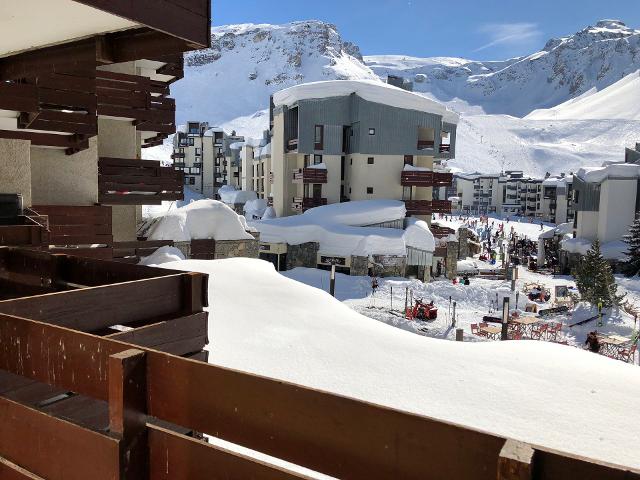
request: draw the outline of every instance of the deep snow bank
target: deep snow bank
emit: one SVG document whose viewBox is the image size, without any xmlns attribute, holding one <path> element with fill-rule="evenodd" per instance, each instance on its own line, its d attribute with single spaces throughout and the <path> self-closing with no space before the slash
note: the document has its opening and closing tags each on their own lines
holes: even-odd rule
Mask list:
<svg viewBox="0 0 640 480">
<path fill-rule="evenodd" d="M 541 444 L 558 450 L 640 468 L 637 446 L 640 442 L 640 410 L 636 407 L 640 393 L 640 378 L 636 367 L 581 350 L 551 343 L 527 341 L 513 342 L 461 343 L 422 337 L 362 316 L 322 291 L 280 276 L 269 263 L 250 259 L 233 259 L 216 261 L 187 261 L 165 264 L 166 268 L 210 273 L 210 363 L 300 384 L 484 430 L 534 444 Z"/>
<path fill-rule="evenodd" d="M 150 227 L 148 236 L 149 240 L 161 240 L 188 241 L 195 239 L 236 240 L 253 238 L 246 230 L 246 224 L 243 217 L 238 216 L 231 208 L 221 202 L 213 200 L 200 200 L 183 207 L 171 210 L 164 215 L 157 218 L 154 224 Z"/>
</svg>

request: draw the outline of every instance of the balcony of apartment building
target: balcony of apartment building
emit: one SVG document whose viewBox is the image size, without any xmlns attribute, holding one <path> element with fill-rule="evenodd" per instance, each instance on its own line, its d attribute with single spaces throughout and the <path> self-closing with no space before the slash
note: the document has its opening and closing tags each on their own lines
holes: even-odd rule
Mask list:
<svg viewBox="0 0 640 480">
<path fill-rule="evenodd" d="M 430 215 L 433 213 L 451 213 L 452 204 L 450 201 L 442 200 L 435 200 L 431 201 L 427 200 L 405 200 L 405 207 L 409 216 L 414 215 Z"/>
<path fill-rule="evenodd" d="M 452 186 L 453 178 L 453 174 L 445 172 L 437 172 L 422 170 L 403 170 L 401 173 L 401 185 L 408 187 L 443 187 Z"/>
<path fill-rule="evenodd" d="M 450 132 L 442 131 L 441 136 L 441 140 L 439 148 L 439 153 L 443 154 L 447 154 L 451 153 L 451 136 Z"/>
<path fill-rule="evenodd" d="M 435 133 L 434 129 L 430 128 L 423 127 L 419 127 L 418 131 L 417 150 L 433 150 L 435 146 Z"/>
<path fill-rule="evenodd" d="M 167 201 L 182 200 L 184 196 L 184 173 L 180 170 L 176 170 L 176 166 L 162 167 L 159 161 L 119 159 L 115 158 L 98 158 L 98 202 L 104 205 L 155 205 Z"/>
<path fill-rule="evenodd" d="M 308 167 L 296 169 L 292 170 L 292 182 L 298 184 L 326 184 L 328 180 L 327 169 L 325 168 L 317 168 L 317 166 L 312 167 Z"/>
<path fill-rule="evenodd" d="M 294 197 L 292 201 L 291 207 L 294 212 L 302 213 L 312 208 L 314 208 L 327 205 L 327 198 L 317 197 Z"/>
</svg>

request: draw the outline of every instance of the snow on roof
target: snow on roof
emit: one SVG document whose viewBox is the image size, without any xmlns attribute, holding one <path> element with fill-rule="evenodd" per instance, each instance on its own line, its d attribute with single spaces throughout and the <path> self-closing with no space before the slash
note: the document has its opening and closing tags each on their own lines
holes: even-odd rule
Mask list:
<svg viewBox="0 0 640 480">
<path fill-rule="evenodd" d="M 224 133 L 222 128 L 218 127 L 212 127 L 205 131 L 204 134 L 205 137 L 210 137 L 214 136 L 214 133 L 220 133 L 220 132 Z"/>
<path fill-rule="evenodd" d="M 589 183 L 599 183 L 609 178 L 626 179 L 640 178 L 640 165 L 621 163 L 616 164 L 611 164 L 600 167 L 584 167 L 578 170 L 576 175 L 582 180 Z"/>
<path fill-rule="evenodd" d="M 243 142 L 235 142 L 229 145 L 229 148 L 232 150 L 239 150 L 243 148 L 245 146 L 246 142 L 242 141 Z"/>
<path fill-rule="evenodd" d="M 605 259 L 614 260 L 625 260 L 629 246 L 621 240 L 601 244 L 600 248 L 602 254 Z M 571 253 L 577 253 L 582 255 L 586 255 L 588 250 L 590 250 L 592 245 L 592 241 L 584 238 L 569 238 L 561 242 L 561 249 Z"/>
<path fill-rule="evenodd" d="M 408 246 L 432 252 L 435 250 L 435 241 L 426 222 L 412 222 L 406 231 L 401 229 L 363 226 L 404 219 L 406 212 L 403 202 L 388 200 L 372 200 L 335 204 L 312 209 L 301 215 L 262 220 L 250 224 L 260 232 L 262 241 L 270 243 L 286 243 L 293 245 L 311 242 L 319 242 L 320 253 L 347 257 L 352 256 L 387 255 L 406 256 Z"/>
<path fill-rule="evenodd" d="M 355 94 L 365 100 L 394 107 L 441 115 L 445 122 L 457 124 L 459 120 L 459 116 L 445 107 L 444 105 L 416 93 L 410 92 L 388 84 L 371 80 L 331 80 L 301 84 L 276 92 L 273 97 L 275 106 L 291 106 L 302 100 L 347 96 Z"/>
<path fill-rule="evenodd" d="M 256 192 L 252 191 L 237 190 L 234 186 L 225 185 L 218 189 L 218 194 L 223 202 L 227 204 L 244 204 L 249 201 L 254 200 L 257 198 Z"/>
<path fill-rule="evenodd" d="M 499 342 L 455 342 L 420 336 L 360 315 L 325 292 L 281 276 L 268 262 L 239 258 L 227 260 L 180 262 L 162 265 L 166 268 L 209 273 L 210 310 L 209 337 L 216 340 L 210 347 L 209 362 L 221 366 L 281 380 L 469 427 L 525 442 L 607 462 L 639 468 L 640 411 L 637 407 L 640 390 L 639 368 L 579 349 L 549 342 L 527 341 Z M 450 282 L 435 282 L 445 299 L 449 297 Z"/>
<path fill-rule="evenodd" d="M 189 241 L 193 239 L 236 240 L 254 238 L 245 231 L 245 226 L 240 216 L 235 213 L 230 207 L 219 201 L 206 199 L 193 202 L 186 206 L 171 210 L 164 215 L 157 218 L 155 224 L 151 226 L 148 236 L 149 240 L 160 240 Z"/>
<path fill-rule="evenodd" d="M 566 185 L 569 178 L 565 177 L 550 177 L 545 179 L 542 183 L 543 186 L 564 186 Z"/>
<path fill-rule="evenodd" d="M 574 226 L 572 222 L 568 222 L 560 224 L 554 229 L 547 230 L 540 234 L 538 238 L 541 239 L 550 239 L 556 236 L 563 236 L 568 235 L 573 233 Z"/>
</svg>

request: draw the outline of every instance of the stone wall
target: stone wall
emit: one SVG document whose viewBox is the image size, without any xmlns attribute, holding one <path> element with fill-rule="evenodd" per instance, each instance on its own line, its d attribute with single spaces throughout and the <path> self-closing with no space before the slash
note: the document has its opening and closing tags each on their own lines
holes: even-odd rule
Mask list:
<svg viewBox="0 0 640 480">
<path fill-rule="evenodd" d="M 470 256 L 469 240 L 470 232 L 467 228 L 463 227 L 458 230 L 458 238 L 459 244 L 458 259 L 462 260 Z"/>
<path fill-rule="evenodd" d="M 309 242 L 297 245 L 288 245 L 287 251 L 286 270 L 290 270 L 297 267 L 317 268 L 317 256 L 319 249 L 319 243 L 315 242 Z"/>
<path fill-rule="evenodd" d="M 381 255 L 374 255 L 373 258 L 374 263 L 372 267 L 374 277 L 375 276 L 384 277 L 388 276 L 393 277 L 404 277 L 406 273 L 406 257 Z"/>
<path fill-rule="evenodd" d="M 351 256 L 351 265 L 350 274 L 353 276 L 367 276 L 369 272 L 368 273 L 369 265 L 369 258 L 366 256 Z"/>
<path fill-rule="evenodd" d="M 255 239 L 250 240 L 246 240 L 220 240 L 215 242 L 215 259 L 237 258 L 239 257 L 259 259 L 259 241 Z"/>
<path fill-rule="evenodd" d="M 445 277 L 451 280 L 457 277 L 457 264 L 459 247 L 458 242 L 453 241 L 449 241 L 447 244 L 447 252 L 445 262 Z"/>
</svg>

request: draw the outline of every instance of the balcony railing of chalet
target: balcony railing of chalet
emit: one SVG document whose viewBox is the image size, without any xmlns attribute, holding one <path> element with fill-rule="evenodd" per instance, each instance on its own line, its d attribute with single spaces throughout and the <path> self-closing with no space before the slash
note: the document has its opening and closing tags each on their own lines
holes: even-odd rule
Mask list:
<svg viewBox="0 0 640 480">
<path fill-rule="evenodd" d="M 297 139 L 292 139 L 287 142 L 286 148 L 287 152 L 292 152 L 297 151 L 298 147 L 298 139 L 296 138 Z"/>
<path fill-rule="evenodd" d="M 450 153 L 451 149 L 451 145 L 449 144 L 441 144 L 439 148 L 439 152 L 442 153 Z"/>
<path fill-rule="evenodd" d="M 42 217 L 27 209 L 24 215 L 19 215 L 9 224 L 0 224 L 0 246 L 16 246 L 38 248 L 48 245 L 49 236 L 48 221 L 46 216 Z"/>
<path fill-rule="evenodd" d="M 158 136 L 152 138 L 153 143 L 160 137 L 164 137 L 175 132 L 175 100 L 169 97 L 169 86 L 164 82 L 153 80 L 143 76 L 132 75 L 98 70 L 96 74 L 97 110 L 99 115 L 119 118 L 132 119 L 138 131 L 157 132 Z"/>
<path fill-rule="evenodd" d="M 48 205 L 35 205 L 30 209 L 42 218 L 46 218 L 49 232 L 47 241 L 42 246 L 52 253 L 66 253 L 79 256 L 104 259 L 111 259 L 113 255 L 112 216 L 111 206 L 70 206 Z"/>
<path fill-rule="evenodd" d="M 171 154 L 171 159 L 183 159 L 187 156 L 186 155 L 185 153 L 175 152 Z"/>
<path fill-rule="evenodd" d="M 453 174 L 444 172 L 423 171 L 403 170 L 401 174 L 401 185 L 404 186 L 428 187 L 439 186 L 437 187 L 446 186 L 451 186 L 453 181 Z"/>
<path fill-rule="evenodd" d="M 435 200 L 431 201 L 425 200 L 405 200 L 405 206 L 408 215 L 429 215 L 433 213 L 451 213 L 452 204 L 451 201 L 441 200 Z"/>
<path fill-rule="evenodd" d="M 173 167 L 161 167 L 158 161 L 130 159 L 100 158 L 98 163 L 99 171 L 98 181 L 99 185 L 99 203 L 107 205 L 155 205 L 165 201 L 182 200 L 184 196 L 184 174 Z"/>
<path fill-rule="evenodd" d="M 0 109 L 18 112 L 17 130 L 0 130 L 0 137 L 31 140 L 32 145 L 62 148 L 70 155 L 88 147 L 88 138 L 97 134 L 97 105 L 95 80 L 87 73 L 77 72 L 75 73 L 55 73 L 43 74 L 36 77 L 4 82 L 0 82 Z"/>
<path fill-rule="evenodd" d="M 431 224 L 430 229 L 435 238 L 445 238 L 449 236 L 450 235 L 455 235 L 455 230 L 448 227 L 445 227 L 437 225 L 432 225 Z"/>
<path fill-rule="evenodd" d="M 316 168 L 308 167 L 306 168 L 298 169 L 294 169 L 292 177 L 294 183 L 315 184 L 327 184 L 327 168 Z"/>
<path fill-rule="evenodd" d="M 417 150 L 433 149 L 435 144 L 433 140 L 418 140 L 417 145 Z"/>
<path fill-rule="evenodd" d="M 303 212 L 312 208 L 327 205 L 327 198 L 294 197 L 292 204 L 292 210 L 296 211 Z"/>
<path fill-rule="evenodd" d="M 0 387 L 0 421 L 4 434 L 0 436 L 1 478 L 45 478 L 59 480 L 170 479 L 239 478 L 295 480 L 310 477 L 285 465 L 285 461 L 334 478 L 365 479 L 393 479 L 506 480 L 518 478 L 640 480 L 640 470 L 571 455 L 540 445 L 532 446 L 490 433 L 302 386 L 176 356 L 206 343 L 207 325 L 206 304 L 207 280 L 206 275 L 60 257 L 43 262 L 32 256 L 2 262 L 7 253 L 2 252 L 0 274 L 13 273 L 32 284 L 42 281 L 63 291 L 0 302 Z M 275 458 L 273 462 L 186 436 L 193 430 Z"/>
</svg>

